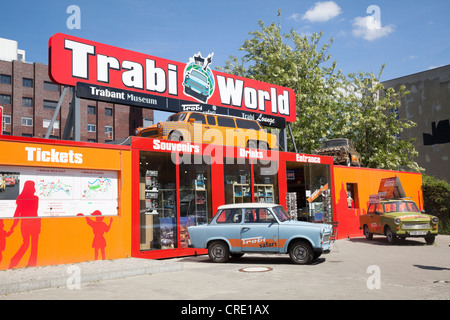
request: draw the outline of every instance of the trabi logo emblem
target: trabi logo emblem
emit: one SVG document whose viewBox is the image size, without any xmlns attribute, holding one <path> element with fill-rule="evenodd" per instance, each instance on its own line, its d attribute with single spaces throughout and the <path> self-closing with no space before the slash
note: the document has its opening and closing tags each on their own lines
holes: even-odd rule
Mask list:
<svg viewBox="0 0 450 320">
<path fill-rule="evenodd" d="M 200 52 L 199 52 L 188 60 L 190 61 L 186 66 L 184 73 L 184 79 L 183 83 L 184 89 L 184 93 L 188 95 L 201 102 L 206 103 L 211 96 L 213 95 L 215 87 L 214 77 L 210 68 L 209 67 L 212 61 L 213 53 L 209 54 L 206 58 L 203 58 Z"/>
</svg>

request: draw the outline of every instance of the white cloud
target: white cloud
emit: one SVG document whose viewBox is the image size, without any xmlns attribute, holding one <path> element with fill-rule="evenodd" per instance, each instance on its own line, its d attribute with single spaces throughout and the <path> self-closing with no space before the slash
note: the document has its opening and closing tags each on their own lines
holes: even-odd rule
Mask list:
<svg viewBox="0 0 450 320">
<path fill-rule="evenodd" d="M 307 20 L 311 22 L 324 22 L 329 20 L 337 16 L 341 13 L 341 9 L 335 2 L 331 1 L 327 1 L 325 2 L 318 2 L 303 15 L 302 19 Z"/>
<path fill-rule="evenodd" d="M 383 27 L 380 19 L 376 19 L 375 16 L 367 16 L 365 17 L 358 17 L 354 19 L 352 34 L 356 37 L 360 37 L 368 41 L 372 41 L 386 36 L 394 31 L 394 27 L 392 25 L 388 25 Z"/>
</svg>

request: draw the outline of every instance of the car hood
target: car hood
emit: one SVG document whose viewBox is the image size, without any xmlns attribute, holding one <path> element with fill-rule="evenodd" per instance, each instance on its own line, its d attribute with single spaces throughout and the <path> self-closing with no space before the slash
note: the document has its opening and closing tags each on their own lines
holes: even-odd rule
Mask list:
<svg viewBox="0 0 450 320">
<path fill-rule="evenodd" d="M 412 212 L 404 212 L 400 213 L 397 213 L 387 214 L 386 217 L 390 217 L 394 219 L 397 218 L 404 222 L 428 222 L 431 220 L 432 216 L 424 214 L 420 214 Z"/>
<path fill-rule="evenodd" d="M 293 226 L 301 226 L 305 227 L 318 228 L 318 229 L 323 228 L 330 231 L 330 233 L 333 227 L 331 226 L 333 225 L 321 223 L 313 223 L 309 222 L 292 220 L 290 220 L 280 223 L 280 225 Z"/>
</svg>

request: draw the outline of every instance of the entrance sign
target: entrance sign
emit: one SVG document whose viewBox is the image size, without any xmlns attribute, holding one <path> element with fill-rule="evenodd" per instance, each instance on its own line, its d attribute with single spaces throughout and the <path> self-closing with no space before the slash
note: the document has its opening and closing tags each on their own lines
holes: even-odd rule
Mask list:
<svg viewBox="0 0 450 320">
<path fill-rule="evenodd" d="M 167 111 L 176 112 L 194 109 L 205 112 L 225 114 L 258 120 L 264 125 L 279 126 L 296 120 L 295 95 L 292 89 L 215 71 L 211 71 L 210 66 L 213 61 L 213 53 L 204 58 L 199 52 L 190 58 L 187 64 L 168 60 L 59 33 L 49 39 L 49 77 L 57 84 L 77 87 L 77 96 L 83 98 L 106 101 Z"/>
</svg>

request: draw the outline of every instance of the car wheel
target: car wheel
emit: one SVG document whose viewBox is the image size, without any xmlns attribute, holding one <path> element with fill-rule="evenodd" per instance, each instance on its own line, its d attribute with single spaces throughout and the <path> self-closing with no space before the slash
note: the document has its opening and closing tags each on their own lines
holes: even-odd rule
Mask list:
<svg viewBox="0 0 450 320">
<path fill-rule="evenodd" d="M 259 149 L 262 150 L 268 150 L 269 148 L 267 143 L 265 142 L 259 142 Z"/>
<path fill-rule="evenodd" d="M 351 156 L 352 155 L 348 154 L 346 160 L 346 166 L 351 166 L 352 165 Z"/>
<path fill-rule="evenodd" d="M 219 263 L 223 263 L 228 261 L 230 257 L 230 254 L 229 249 L 227 244 L 222 241 L 216 241 L 211 243 L 208 247 L 208 254 L 210 258 L 213 262 Z"/>
<path fill-rule="evenodd" d="M 168 138 L 169 140 L 174 141 L 182 141 L 184 140 L 183 137 L 182 133 L 178 131 L 175 131 L 171 132 Z"/>
<path fill-rule="evenodd" d="M 373 239 L 373 234 L 369 232 L 369 229 L 367 225 L 364 225 L 363 231 L 364 233 L 364 237 L 365 235 L 366 239 L 371 240 Z"/>
<path fill-rule="evenodd" d="M 247 143 L 247 148 L 252 149 L 257 149 L 257 141 L 251 140 L 250 139 Z"/>
<path fill-rule="evenodd" d="M 385 234 L 387 238 L 389 244 L 393 244 L 395 243 L 397 238 L 395 234 L 391 231 L 391 230 L 387 225 L 386 229 Z"/>
<path fill-rule="evenodd" d="M 427 236 L 429 237 L 425 237 L 426 244 L 429 245 L 433 244 L 435 241 L 435 236 Z"/>
<path fill-rule="evenodd" d="M 310 244 L 304 241 L 297 241 L 290 246 L 289 253 L 290 258 L 293 263 L 298 264 L 306 264 L 310 263 L 313 259 L 314 255 L 314 253 Z"/>
</svg>

